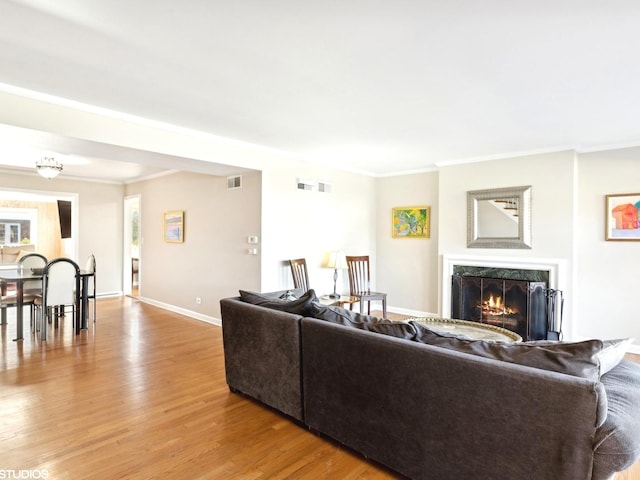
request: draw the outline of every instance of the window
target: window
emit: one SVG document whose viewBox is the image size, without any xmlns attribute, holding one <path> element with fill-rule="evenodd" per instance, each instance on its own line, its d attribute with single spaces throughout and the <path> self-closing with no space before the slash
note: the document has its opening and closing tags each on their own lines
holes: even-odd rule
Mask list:
<svg viewBox="0 0 640 480">
<path fill-rule="evenodd" d="M 22 227 L 21 223 L 9 223 L 5 221 L 0 220 L 0 242 L 4 244 L 15 244 L 20 243 L 23 237 L 22 234 Z M 30 222 L 26 220 L 27 232 L 29 231 Z M 29 238 L 28 235 L 23 238 Z"/>
</svg>

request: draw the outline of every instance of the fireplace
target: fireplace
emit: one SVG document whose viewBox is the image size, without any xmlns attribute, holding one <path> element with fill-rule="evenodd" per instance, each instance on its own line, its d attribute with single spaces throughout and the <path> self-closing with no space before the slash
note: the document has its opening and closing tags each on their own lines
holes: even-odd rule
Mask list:
<svg viewBox="0 0 640 480">
<path fill-rule="evenodd" d="M 546 339 L 548 331 L 547 296 L 547 282 L 498 278 L 453 275 L 452 280 L 452 301 L 451 310 L 453 318 L 484 323 L 505 328 L 519 334 L 525 340 L 537 340 Z"/>
<path fill-rule="evenodd" d="M 564 287 L 566 266 L 564 260 L 552 259 L 452 255 L 444 254 L 443 261 L 442 316 L 480 322 L 506 328 L 519 334 L 525 340 L 560 339 L 567 326 L 562 326 L 563 292 L 559 289 Z"/>
</svg>

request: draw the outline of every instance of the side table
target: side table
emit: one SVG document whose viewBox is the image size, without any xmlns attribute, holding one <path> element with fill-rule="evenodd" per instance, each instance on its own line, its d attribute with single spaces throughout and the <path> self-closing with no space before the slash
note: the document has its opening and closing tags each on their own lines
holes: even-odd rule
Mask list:
<svg viewBox="0 0 640 480">
<path fill-rule="evenodd" d="M 359 301 L 357 297 L 346 295 L 342 295 L 338 298 L 333 298 L 328 295 L 324 295 L 319 298 L 320 303 L 327 306 L 336 306 L 343 307 L 343 305 L 356 303 Z"/>
</svg>

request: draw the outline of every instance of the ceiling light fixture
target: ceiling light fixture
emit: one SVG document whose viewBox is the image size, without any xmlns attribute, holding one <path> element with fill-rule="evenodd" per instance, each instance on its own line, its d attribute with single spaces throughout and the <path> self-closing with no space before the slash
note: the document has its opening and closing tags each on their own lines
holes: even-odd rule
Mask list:
<svg viewBox="0 0 640 480">
<path fill-rule="evenodd" d="M 50 179 L 55 178 L 63 169 L 63 165 L 59 163 L 52 157 L 43 157 L 40 161 L 36 162 L 36 168 L 39 175 L 45 178 Z"/>
</svg>

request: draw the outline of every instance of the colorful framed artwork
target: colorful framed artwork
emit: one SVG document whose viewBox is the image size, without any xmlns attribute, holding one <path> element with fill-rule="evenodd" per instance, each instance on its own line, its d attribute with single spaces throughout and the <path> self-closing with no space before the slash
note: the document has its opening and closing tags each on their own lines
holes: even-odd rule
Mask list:
<svg viewBox="0 0 640 480">
<path fill-rule="evenodd" d="M 397 207 L 392 209 L 392 238 L 430 238 L 430 206 L 419 206 L 417 207 Z"/>
<path fill-rule="evenodd" d="M 606 195 L 605 239 L 608 241 L 640 241 L 640 193 L 633 193 L 631 194 L 618 194 Z"/>
<path fill-rule="evenodd" d="M 163 223 L 164 241 L 171 243 L 183 243 L 184 239 L 184 211 L 170 211 L 164 212 L 163 219 Z"/>
</svg>

